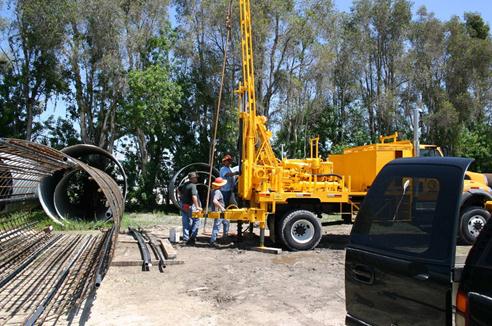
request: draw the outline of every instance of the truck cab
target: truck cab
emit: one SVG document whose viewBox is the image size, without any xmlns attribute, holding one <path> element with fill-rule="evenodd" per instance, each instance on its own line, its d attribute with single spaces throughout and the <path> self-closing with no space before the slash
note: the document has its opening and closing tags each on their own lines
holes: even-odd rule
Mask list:
<svg viewBox="0 0 492 326">
<path fill-rule="evenodd" d="M 457 246 L 457 236 L 464 176 L 471 160 L 460 158 L 440 158 L 430 157 L 395 160 L 386 165 L 378 176 L 363 202 L 352 230 L 346 253 L 345 275 L 346 305 L 347 312 L 346 323 L 350 325 L 452 325 L 455 318 L 458 325 L 492 325 L 491 313 L 492 309 L 492 233 L 490 220 L 468 255 L 469 246 Z"/>
</svg>

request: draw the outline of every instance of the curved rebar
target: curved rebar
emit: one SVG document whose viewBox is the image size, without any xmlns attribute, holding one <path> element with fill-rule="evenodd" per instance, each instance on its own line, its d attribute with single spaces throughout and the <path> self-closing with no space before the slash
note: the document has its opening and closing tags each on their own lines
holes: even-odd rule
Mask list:
<svg viewBox="0 0 492 326">
<path fill-rule="evenodd" d="M 188 180 L 187 173 L 183 177 L 183 172 L 188 171 L 197 171 L 202 174 L 208 179 L 210 165 L 206 163 L 199 162 L 193 163 L 186 166 L 177 171 L 171 179 L 168 185 L 168 191 L 170 199 L 175 206 L 180 209 L 178 194 L 178 190 L 180 186 L 184 184 Z M 212 171 L 214 176 L 219 176 L 219 170 L 213 167 Z M 197 186 L 205 186 L 208 190 L 208 186 L 206 183 L 202 183 L 198 182 Z M 180 175 L 181 179 L 177 182 Z"/>
</svg>

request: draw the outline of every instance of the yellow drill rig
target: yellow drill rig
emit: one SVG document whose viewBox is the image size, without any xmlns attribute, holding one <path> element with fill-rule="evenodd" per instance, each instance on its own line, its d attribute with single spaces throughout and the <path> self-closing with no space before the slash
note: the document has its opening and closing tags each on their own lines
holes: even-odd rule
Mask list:
<svg viewBox="0 0 492 326">
<path fill-rule="evenodd" d="M 292 250 L 308 250 L 316 247 L 321 239 L 321 213 L 340 213 L 346 222 L 352 221 L 360 203 L 363 199 L 376 176 L 383 166 L 395 158 L 414 157 L 414 149 L 411 141 L 397 141 L 397 134 L 380 138 L 380 143 L 347 149 L 343 154 L 332 155 L 326 160 L 321 159 L 318 152 L 319 138 L 310 139 L 310 157 L 303 159 L 277 159 L 270 143 L 272 133 L 268 130 L 266 117 L 257 114 L 250 0 L 239 0 L 240 10 L 241 43 L 242 59 L 242 81 L 237 91 L 239 107 L 240 133 L 238 196 L 243 204 L 241 208 L 228 209 L 224 212 L 211 212 L 206 215 L 211 218 L 223 218 L 239 222 L 258 223 L 260 228 L 260 246 L 264 246 L 265 232 L 267 225 L 270 231 L 270 238 L 275 242 Z M 488 217 L 492 208 L 492 192 L 485 181 L 482 187 L 472 180 L 477 178 L 482 180 L 485 176 L 468 173 L 468 177 L 471 181 L 465 181 L 464 201 L 463 208 L 473 207 L 462 212 L 470 215 L 461 228 L 469 233 L 467 238 L 459 235 L 468 242 L 472 242 Z M 435 145 L 421 145 L 421 151 L 433 151 L 434 155 L 442 156 L 442 152 Z M 203 213 L 194 213 L 194 217 L 204 217 Z"/>
<path fill-rule="evenodd" d="M 305 159 L 278 159 L 275 155 L 270 143 L 272 133 L 268 130 L 266 117 L 257 114 L 251 14 L 250 0 L 240 0 L 240 15 L 242 66 L 243 79 L 237 91 L 239 107 L 240 131 L 240 172 L 238 182 L 238 195 L 246 208 L 227 209 L 224 213 L 210 212 L 207 217 L 216 218 L 220 216 L 230 220 L 260 224 L 260 246 L 264 246 L 265 230 L 268 222 L 271 238 L 281 243 L 291 250 L 306 250 L 314 248 L 321 240 L 321 225 L 320 220 L 322 212 L 329 212 L 340 207 L 340 203 L 349 203 L 350 181 L 333 173 L 333 163 L 319 159 L 318 146 L 319 138 L 311 139 L 310 157 Z"/>
</svg>

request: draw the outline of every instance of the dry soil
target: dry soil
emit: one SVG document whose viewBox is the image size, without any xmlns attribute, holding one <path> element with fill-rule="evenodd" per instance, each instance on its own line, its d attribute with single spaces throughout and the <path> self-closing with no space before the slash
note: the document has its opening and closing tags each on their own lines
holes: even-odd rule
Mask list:
<svg viewBox="0 0 492 326">
<path fill-rule="evenodd" d="M 325 225 L 323 239 L 316 250 L 301 252 L 283 252 L 278 255 L 266 254 L 250 250 L 257 244 L 258 239 L 256 235 L 247 236 L 241 244 L 234 239 L 223 241 L 220 248 L 208 247 L 208 234 L 201 234 L 196 247 L 177 245 L 178 259 L 184 261 L 183 265 L 168 266 L 162 274 L 154 266 L 146 273 L 139 267 L 111 267 L 96 296 L 87 325 L 253 325 L 343 325 L 345 313 L 344 298 L 344 269 L 345 245 L 348 241 L 349 225 Z M 167 233 L 169 228 L 179 225 L 179 218 L 164 218 L 156 225 L 146 226 L 156 232 Z M 231 225 L 231 229 L 235 230 L 235 225 Z"/>
</svg>

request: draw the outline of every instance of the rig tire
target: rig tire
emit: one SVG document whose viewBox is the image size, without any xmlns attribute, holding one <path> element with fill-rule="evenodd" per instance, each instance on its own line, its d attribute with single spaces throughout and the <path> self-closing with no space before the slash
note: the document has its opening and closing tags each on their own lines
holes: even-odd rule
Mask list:
<svg viewBox="0 0 492 326">
<path fill-rule="evenodd" d="M 289 212 L 280 222 L 279 239 L 290 251 L 309 250 L 313 249 L 320 243 L 322 232 L 322 227 L 319 219 L 313 212 L 306 210 L 297 210 Z"/>
<path fill-rule="evenodd" d="M 491 215 L 488 211 L 478 206 L 472 206 L 463 210 L 460 218 L 459 237 L 462 242 L 466 244 L 473 244 L 478 236 L 480 232 L 486 224 Z"/>
</svg>

